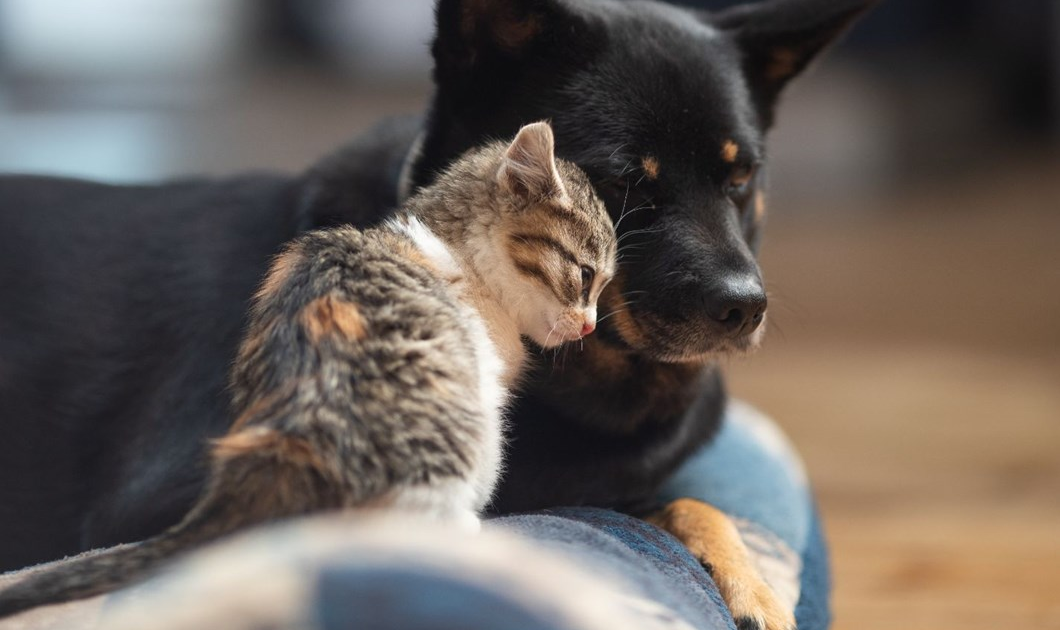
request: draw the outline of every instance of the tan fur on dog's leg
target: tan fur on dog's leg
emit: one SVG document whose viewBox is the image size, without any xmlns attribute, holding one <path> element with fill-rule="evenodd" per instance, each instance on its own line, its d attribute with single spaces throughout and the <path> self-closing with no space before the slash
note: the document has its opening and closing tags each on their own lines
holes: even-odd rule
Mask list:
<svg viewBox="0 0 1060 630">
<path fill-rule="evenodd" d="M 786 609 L 760 575 L 735 525 L 727 515 L 716 508 L 698 500 L 683 498 L 672 502 L 660 511 L 648 517 L 647 521 L 667 531 L 679 539 L 710 573 L 740 630 L 794 630 L 796 626 L 793 612 Z"/>
</svg>

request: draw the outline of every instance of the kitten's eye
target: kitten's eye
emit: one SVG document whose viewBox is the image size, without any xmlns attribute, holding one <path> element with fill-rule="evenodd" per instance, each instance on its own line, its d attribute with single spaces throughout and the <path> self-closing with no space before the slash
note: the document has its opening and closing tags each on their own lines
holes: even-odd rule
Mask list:
<svg viewBox="0 0 1060 630">
<path fill-rule="evenodd" d="M 584 265 L 580 267 L 582 284 L 582 297 L 587 301 L 589 293 L 595 274 L 594 269 Z"/>
<path fill-rule="evenodd" d="M 750 165 L 743 165 L 734 167 L 725 182 L 725 190 L 728 197 L 738 204 L 742 205 L 746 200 L 751 190 L 751 183 L 754 177 L 756 171 L 757 165 L 752 164 Z"/>
</svg>

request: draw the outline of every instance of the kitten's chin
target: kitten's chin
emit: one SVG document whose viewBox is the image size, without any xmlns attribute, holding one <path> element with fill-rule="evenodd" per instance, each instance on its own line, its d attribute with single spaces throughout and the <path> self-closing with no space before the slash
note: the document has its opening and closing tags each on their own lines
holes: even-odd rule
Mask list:
<svg viewBox="0 0 1060 630">
<path fill-rule="evenodd" d="M 580 329 L 575 332 L 571 326 L 567 326 L 562 322 L 551 323 L 546 320 L 542 320 L 540 327 L 534 330 L 527 335 L 534 343 L 544 349 L 550 349 L 558 347 L 564 344 L 581 338 Z"/>
<path fill-rule="evenodd" d="M 551 332 L 551 334 L 539 335 L 530 335 L 531 340 L 537 345 L 544 349 L 552 349 L 557 348 L 570 341 L 573 341 L 573 339 L 555 332 Z"/>
</svg>

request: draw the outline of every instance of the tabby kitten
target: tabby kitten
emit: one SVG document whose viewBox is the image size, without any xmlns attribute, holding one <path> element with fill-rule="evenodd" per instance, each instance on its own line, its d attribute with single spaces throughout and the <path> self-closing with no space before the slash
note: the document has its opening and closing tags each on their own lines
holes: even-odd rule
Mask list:
<svg viewBox="0 0 1060 630">
<path fill-rule="evenodd" d="M 231 381 L 237 417 L 228 434 L 211 444 L 211 474 L 203 496 L 182 522 L 148 541 L 40 570 L 0 593 L 0 617 L 43 604 L 92 596 L 132 582 L 183 549 L 266 520 L 329 509 L 376 508 L 404 510 L 476 530 L 501 468 L 502 407 L 526 359 L 521 335 L 546 348 L 581 338 L 595 327 L 597 297 L 616 271 L 614 227 L 583 172 L 554 156 L 552 130 L 546 122 L 523 126 L 511 144 L 497 143 L 469 152 L 407 203 L 403 213 L 383 226 L 362 232 L 348 227 L 310 233 L 294 241 L 275 261 L 253 302 L 250 325 L 235 364 Z"/>
</svg>

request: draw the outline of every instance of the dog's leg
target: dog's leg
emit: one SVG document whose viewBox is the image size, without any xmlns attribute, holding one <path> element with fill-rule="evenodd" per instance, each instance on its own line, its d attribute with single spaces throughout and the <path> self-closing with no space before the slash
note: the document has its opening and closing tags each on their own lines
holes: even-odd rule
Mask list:
<svg viewBox="0 0 1060 630">
<path fill-rule="evenodd" d="M 677 537 L 710 573 L 740 630 L 794 630 L 796 626 L 793 613 L 784 606 L 761 576 L 735 525 L 727 515 L 714 507 L 695 499 L 684 498 L 673 501 L 661 510 L 649 516 L 646 520 Z"/>
</svg>

